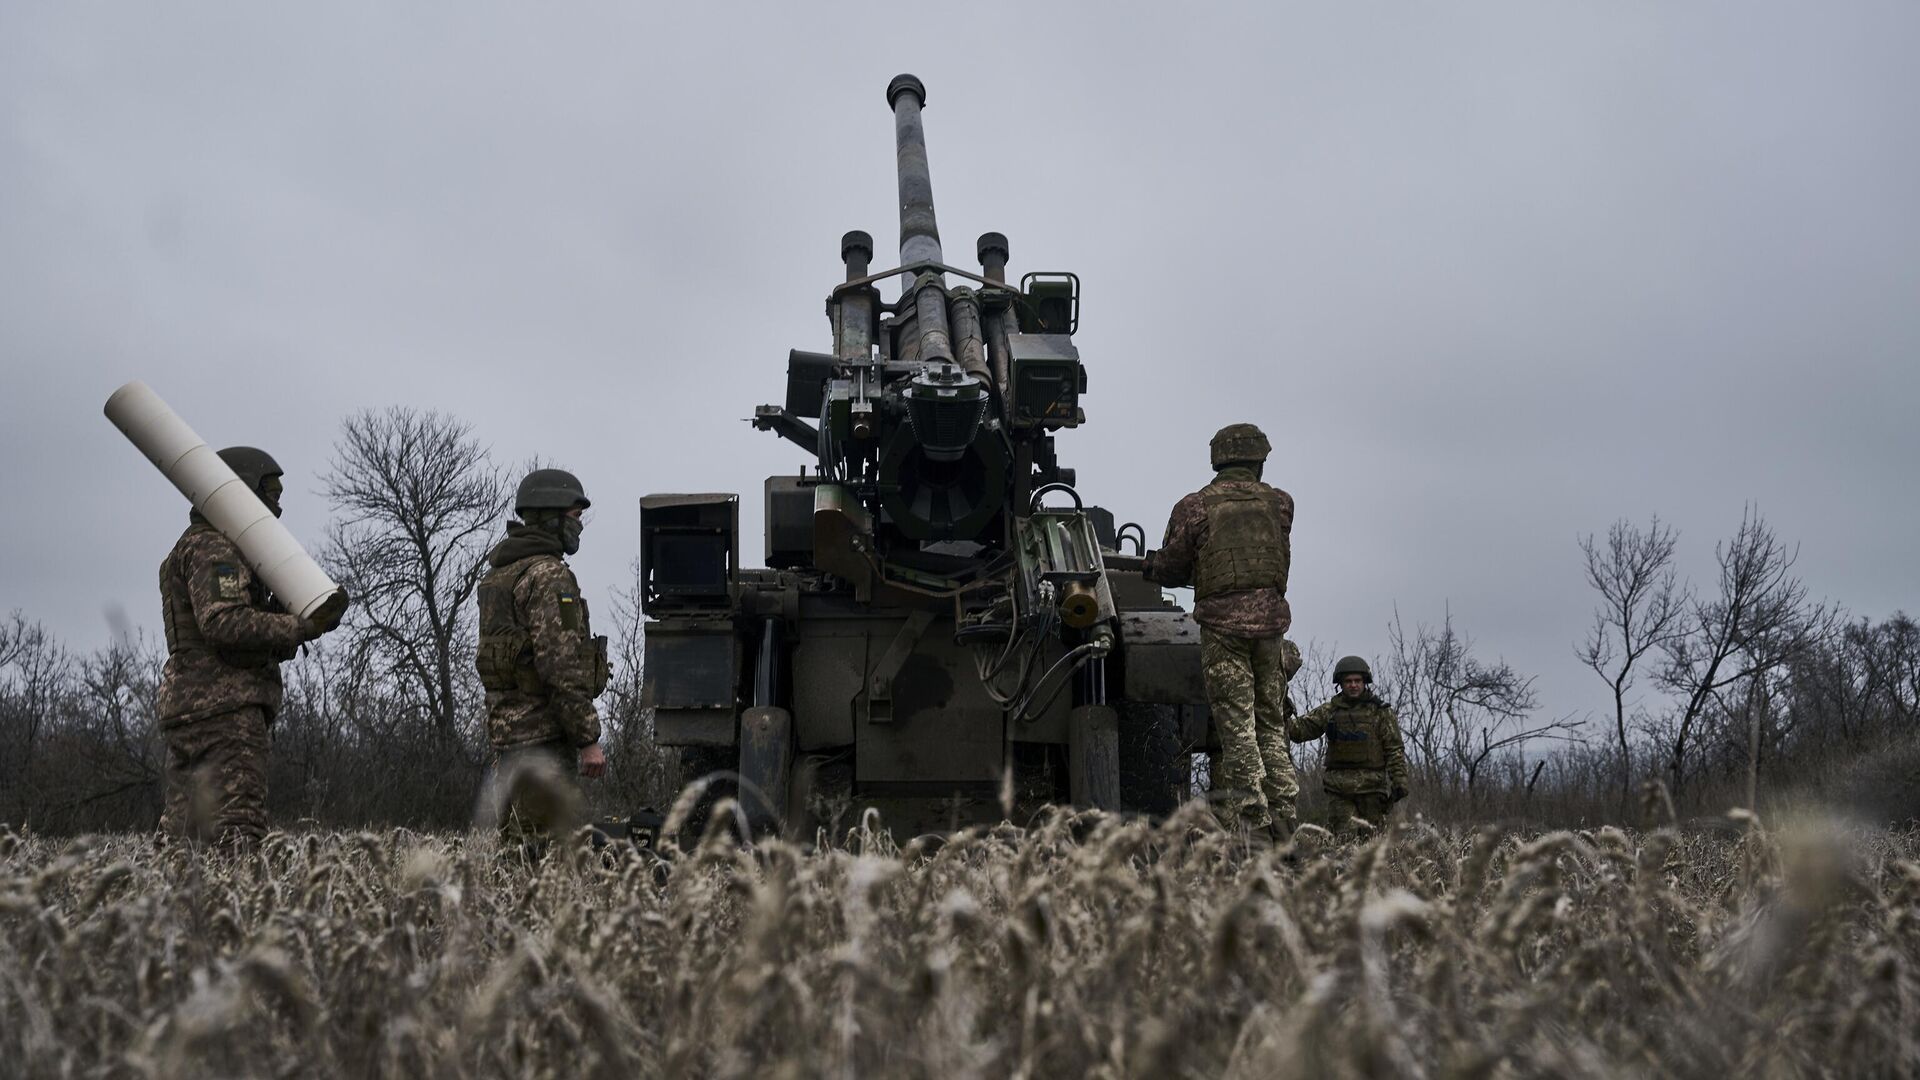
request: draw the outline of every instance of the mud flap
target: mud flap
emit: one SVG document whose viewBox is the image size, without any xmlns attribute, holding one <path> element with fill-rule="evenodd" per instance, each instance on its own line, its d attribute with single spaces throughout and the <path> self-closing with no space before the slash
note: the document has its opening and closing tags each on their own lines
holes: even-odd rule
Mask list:
<svg viewBox="0 0 1920 1080">
<path fill-rule="evenodd" d="M 1074 805 L 1109 810 L 1120 810 L 1118 719 L 1115 709 L 1106 705 L 1081 705 L 1069 712 L 1069 770 L 1070 796 Z"/>
<path fill-rule="evenodd" d="M 775 706 L 758 706 L 746 710 L 742 715 L 739 759 L 740 787 L 739 800 L 755 833 L 781 830 L 787 817 L 794 749 L 792 718 L 788 710 Z"/>
</svg>

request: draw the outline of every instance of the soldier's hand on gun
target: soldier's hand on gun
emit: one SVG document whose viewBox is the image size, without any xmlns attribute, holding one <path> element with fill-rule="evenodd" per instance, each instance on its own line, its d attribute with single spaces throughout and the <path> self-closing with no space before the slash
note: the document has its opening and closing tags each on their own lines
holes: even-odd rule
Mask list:
<svg viewBox="0 0 1920 1080">
<path fill-rule="evenodd" d="M 603 748 L 599 743 L 595 743 L 579 750 L 579 767 L 581 775 L 590 778 L 599 778 L 606 773 L 607 763 Z"/>
<path fill-rule="evenodd" d="M 1403 786 L 1395 785 L 1391 790 L 1390 801 L 1396 804 L 1408 797 L 1409 792 L 1407 788 Z"/>
</svg>

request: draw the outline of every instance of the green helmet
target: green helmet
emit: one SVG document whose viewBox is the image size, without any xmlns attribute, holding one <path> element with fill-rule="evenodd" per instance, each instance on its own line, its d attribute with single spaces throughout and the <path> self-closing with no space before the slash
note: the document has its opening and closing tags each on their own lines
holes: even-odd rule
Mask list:
<svg viewBox="0 0 1920 1080">
<path fill-rule="evenodd" d="M 233 446 L 218 451 L 218 455 L 249 488 L 257 491 L 264 479 L 270 476 L 282 476 L 284 471 L 270 454 L 257 448 L 245 446 Z"/>
<path fill-rule="evenodd" d="M 557 469 L 538 469 L 528 474 L 519 484 L 514 503 L 516 512 L 528 510 L 568 510 L 577 507 L 585 509 L 591 505 L 578 478 L 568 471 Z"/>
<path fill-rule="evenodd" d="M 1349 655 L 1340 659 L 1335 666 L 1333 674 L 1334 681 L 1338 683 L 1344 676 L 1351 674 L 1360 674 L 1365 680 L 1370 686 L 1372 677 L 1369 665 L 1365 659 L 1356 655 Z"/>
<path fill-rule="evenodd" d="M 1292 679 L 1298 672 L 1303 664 L 1303 658 L 1299 648 L 1291 639 L 1282 638 L 1282 667 L 1288 679 Z"/>
<path fill-rule="evenodd" d="M 1249 423 L 1235 423 L 1220 429 L 1210 441 L 1210 453 L 1212 466 L 1217 470 L 1229 464 L 1238 462 L 1253 463 L 1265 462 L 1271 451 L 1271 445 L 1266 435 L 1256 425 Z"/>
</svg>

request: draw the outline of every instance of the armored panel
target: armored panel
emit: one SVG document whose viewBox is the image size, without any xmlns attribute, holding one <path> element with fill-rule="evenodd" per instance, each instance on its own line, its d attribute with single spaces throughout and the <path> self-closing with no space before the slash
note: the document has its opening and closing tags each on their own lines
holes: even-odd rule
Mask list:
<svg viewBox="0 0 1920 1080">
<path fill-rule="evenodd" d="M 731 588 L 738 569 L 738 496 L 730 493 L 648 495 L 641 499 L 641 568 L 643 584 L 642 607 L 647 614 L 703 608 L 725 608 L 730 602 Z"/>
<path fill-rule="evenodd" d="M 688 710 L 662 709 L 654 713 L 655 743 L 665 746 L 733 746 L 737 741 L 736 725 L 730 712 L 718 712 L 711 710 Z"/>
<path fill-rule="evenodd" d="M 813 541 L 814 485 L 803 483 L 803 478 L 795 476 L 772 476 L 767 479 L 765 489 L 765 562 L 768 567 L 788 568 L 812 565 Z"/>
<path fill-rule="evenodd" d="M 1118 550 L 1118 546 L 1115 517 L 1110 509 L 1096 506 L 1085 506 L 1084 512 L 1092 524 L 1101 547 L 1110 551 Z"/>
<path fill-rule="evenodd" d="M 1005 766 L 1005 714 L 981 687 L 969 648 L 954 643 L 951 619 L 855 604 L 842 597 L 803 597 L 798 639 L 794 642 L 792 708 L 796 740 L 802 752 L 852 744 L 855 748 L 856 781 L 863 783 L 923 782 L 968 785 L 997 783 Z M 1067 701 L 1048 708 L 1029 736 L 1064 741 Z"/>
<path fill-rule="evenodd" d="M 790 349 L 785 400 L 786 411 L 803 418 L 814 419 L 820 416 L 823 408 L 826 381 L 832 376 L 836 359 L 832 355 Z"/>
<path fill-rule="evenodd" d="M 1169 704 L 1205 703 L 1206 699 L 1200 652 L 1199 627 L 1185 611 L 1171 609 L 1162 611 L 1123 611 L 1120 617 L 1124 666 L 1123 699 L 1133 701 Z"/>
<path fill-rule="evenodd" d="M 642 705 L 655 710 L 655 740 L 667 745 L 731 745 L 734 740 L 734 718 L 739 652 L 730 620 L 704 620 L 697 622 L 651 622 L 647 625 Z"/>
<path fill-rule="evenodd" d="M 1140 572 L 1115 570 L 1109 566 L 1107 577 L 1117 608 L 1122 611 L 1135 610 L 1168 611 L 1177 610 L 1158 584 L 1146 580 Z"/>
<path fill-rule="evenodd" d="M 1084 375 L 1077 349 L 1065 334 L 1019 333 L 1009 335 L 1012 423 L 1018 426 L 1070 426 L 1077 422 L 1079 393 L 1083 387 Z"/>
<path fill-rule="evenodd" d="M 860 621 L 802 619 L 792 653 L 792 708 L 796 743 L 803 752 L 854 743 L 854 711 L 864 680 L 867 643 L 867 627 Z"/>
<path fill-rule="evenodd" d="M 976 674 L 970 651 L 954 643 L 950 617 L 935 620 L 915 643 L 892 680 L 890 702 L 868 702 L 868 716 L 857 721 L 856 780 L 862 783 L 912 782 L 987 785 L 999 783 L 1005 767 L 1005 719 L 1001 707 L 986 694 Z M 902 622 L 891 621 L 876 626 L 869 642 L 869 682 L 877 671 Z"/>
</svg>

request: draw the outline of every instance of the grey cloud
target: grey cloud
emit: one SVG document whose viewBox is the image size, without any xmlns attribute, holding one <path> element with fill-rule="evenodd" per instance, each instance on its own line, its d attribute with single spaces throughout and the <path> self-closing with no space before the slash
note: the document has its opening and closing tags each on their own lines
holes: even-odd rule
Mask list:
<svg viewBox="0 0 1920 1080">
<path fill-rule="evenodd" d="M 790 448 L 737 422 L 779 391 L 786 348 L 821 346 L 840 232 L 862 227 L 893 243 L 892 142 L 879 91 L 900 70 L 925 77 L 935 194 L 950 257 L 962 262 L 987 228 L 1011 236 L 1014 270 L 1074 268 L 1087 286 L 1081 347 L 1092 367 L 1091 426 L 1062 442 L 1089 495 L 1158 534 L 1173 499 L 1204 480 L 1204 440 L 1221 422 L 1254 418 L 1280 434 L 1274 477 L 1300 501 L 1294 594 L 1302 635 L 1376 654 L 1396 601 L 1409 621 L 1454 613 L 1485 649 L 1540 675 L 1548 710 L 1580 711 L 1598 699 L 1570 652 L 1588 617 L 1575 539 L 1621 515 L 1675 521 L 1696 577 L 1751 498 L 1801 550 L 1812 589 L 1875 617 L 1915 605 L 1920 505 L 1913 497 L 1920 279 L 1920 78 L 1905 54 L 1920 16 L 1909 4 L 1634 4 L 1588 8 L 1512 3 L 1393 11 L 1327 5 L 984 7 L 963 22 L 877 6 L 832 19 L 790 8 L 449 9 L 12 5 L 0 17 L 0 451 L 8 462 L 0 607 L 20 607 L 81 646 L 107 640 L 110 605 L 154 628 L 153 574 L 184 507 L 99 415 L 100 402 L 125 378 L 148 379 L 214 442 L 267 442 L 294 470 L 288 523 L 310 540 L 323 532 L 316 480 L 342 415 L 386 403 L 439 408 L 468 419 L 507 462 L 542 457 L 578 468 L 597 496 L 580 575 L 598 592 L 623 583 L 636 540 L 638 495 L 655 490 L 740 490 L 749 557 L 757 554 L 759 480 L 800 463 Z"/>
</svg>

